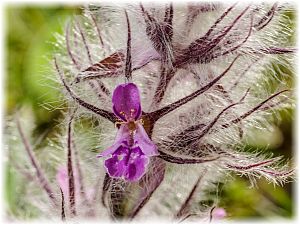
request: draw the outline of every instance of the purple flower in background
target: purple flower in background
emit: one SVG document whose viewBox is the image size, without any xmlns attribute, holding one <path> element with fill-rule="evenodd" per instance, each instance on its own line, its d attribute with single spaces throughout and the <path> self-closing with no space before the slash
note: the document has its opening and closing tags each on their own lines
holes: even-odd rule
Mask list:
<svg viewBox="0 0 300 225">
<path fill-rule="evenodd" d="M 128 83 L 122 84 L 115 88 L 112 99 L 114 114 L 122 121 L 118 124 L 121 124 L 117 134 L 116 139 L 113 145 L 101 153 L 98 157 L 103 157 L 112 156 L 105 160 L 105 166 L 109 175 L 112 177 L 121 178 L 121 177 L 128 181 L 137 181 L 145 174 L 147 166 L 149 162 L 149 157 L 152 156 L 158 155 L 157 146 L 151 141 L 143 127 L 141 117 L 142 113 L 140 101 L 139 91 L 136 85 L 132 83 Z"/>
<path fill-rule="evenodd" d="M 65 196 L 69 196 L 69 182 L 68 169 L 66 166 L 62 165 L 60 165 L 57 170 L 56 173 L 56 181 L 58 184 L 64 195 Z M 92 200 L 95 192 L 95 189 L 93 188 L 87 187 L 86 191 L 85 196 L 88 200 Z M 77 171 L 75 169 L 74 173 L 74 177 L 75 185 L 76 187 L 80 187 L 80 177 Z M 75 191 L 76 198 L 79 199 L 82 197 L 79 188 L 77 188 Z"/>
<path fill-rule="evenodd" d="M 64 166 L 60 166 L 57 170 L 56 176 L 56 180 L 59 186 L 64 194 L 65 195 L 67 196 L 69 194 L 68 192 L 69 188 L 68 183 L 68 172 L 66 167 Z"/>
<path fill-rule="evenodd" d="M 211 219 L 217 221 L 219 221 L 223 219 L 227 216 L 227 214 L 224 208 L 214 208 L 212 212 Z"/>
</svg>

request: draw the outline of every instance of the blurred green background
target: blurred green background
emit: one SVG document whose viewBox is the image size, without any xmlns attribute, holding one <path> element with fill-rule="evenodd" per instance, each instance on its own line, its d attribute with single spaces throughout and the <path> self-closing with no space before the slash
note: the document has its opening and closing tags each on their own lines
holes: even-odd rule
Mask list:
<svg viewBox="0 0 300 225">
<path fill-rule="evenodd" d="M 46 103 L 51 103 L 54 108 L 59 108 L 57 97 L 58 91 L 52 87 L 55 83 L 51 80 L 56 77 L 50 72 L 52 66 L 51 57 L 54 50 L 55 36 L 55 32 L 62 33 L 66 19 L 71 15 L 80 13 L 82 8 L 75 6 L 38 6 L 8 5 L 5 10 L 6 26 L 5 39 L 6 45 L 5 110 L 7 116 L 14 114 L 19 107 L 26 107 L 31 109 L 36 127 L 31 135 L 33 136 L 37 133 L 41 133 L 54 127 L 58 118 L 62 116 L 59 109 L 49 110 Z M 275 187 L 264 180 L 260 180 L 257 184 L 258 188 L 249 188 L 249 181 L 243 178 L 236 177 L 236 179 L 228 185 L 224 186 L 220 183 L 219 198 L 219 206 L 225 208 L 230 218 L 263 218 L 286 217 L 291 218 L 293 214 L 293 191 L 291 183 L 287 184 L 283 187 Z M 288 158 L 292 158 L 292 151 L 293 141 L 292 137 L 293 123 L 293 111 L 285 112 L 282 112 L 282 119 L 274 129 L 273 133 L 261 135 L 259 133 L 256 138 L 250 142 L 249 149 L 257 147 L 266 152 L 271 151 L 278 155 L 283 155 Z M 20 204 L 22 196 L 18 196 L 15 186 L 14 174 L 8 164 L 5 184 L 6 190 L 7 210 L 10 215 L 20 218 L 24 218 L 28 216 L 33 217 L 38 215 L 27 211 L 31 209 L 26 208 L 26 204 Z M 22 215 L 22 209 L 19 207 L 23 207 L 24 215 Z M 292 20 L 294 19 L 292 13 L 290 16 Z"/>
<path fill-rule="evenodd" d="M 70 15 L 81 12 L 80 7 L 62 6 L 40 6 L 42 7 L 16 5 L 16 6 L 6 6 L 6 55 L 7 61 L 6 92 L 6 110 L 7 114 L 12 114 L 17 107 L 27 105 L 32 107 L 37 126 L 42 129 L 51 126 L 53 120 L 58 116 L 59 112 L 46 109 L 44 103 L 51 103 L 55 108 L 55 101 L 57 101 L 57 90 L 52 86 L 56 84 L 51 80 L 55 78 L 50 70 L 53 65 L 52 57 L 55 45 L 55 33 L 63 33 L 65 21 Z"/>
</svg>

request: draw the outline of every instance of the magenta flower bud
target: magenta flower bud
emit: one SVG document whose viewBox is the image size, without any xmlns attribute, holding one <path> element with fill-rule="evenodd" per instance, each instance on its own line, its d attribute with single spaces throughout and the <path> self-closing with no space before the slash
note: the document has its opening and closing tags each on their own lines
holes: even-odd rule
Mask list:
<svg viewBox="0 0 300 225">
<path fill-rule="evenodd" d="M 227 214 L 224 208 L 214 208 L 212 212 L 212 220 L 220 220 L 224 219 L 227 215 Z"/>
</svg>

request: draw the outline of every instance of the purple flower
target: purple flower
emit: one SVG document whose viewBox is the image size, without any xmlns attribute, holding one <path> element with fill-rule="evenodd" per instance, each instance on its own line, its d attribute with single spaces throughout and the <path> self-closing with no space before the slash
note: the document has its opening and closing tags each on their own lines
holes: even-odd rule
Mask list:
<svg viewBox="0 0 300 225">
<path fill-rule="evenodd" d="M 142 112 L 140 100 L 139 91 L 136 85 L 132 83 L 118 85 L 115 90 L 112 98 L 114 114 L 122 121 L 113 145 L 97 156 L 100 157 L 105 157 L 109 156 L 111 157 L 105 160 L 105 166 L 109 175 L 116 178 L 123 178 L 128 181 L 137 181 L 145 174 L 147 166 L 149 162 L 149 157 L 152 156 L 158 155 L 157 146 L 151 141 L 143 127 L 141 118 Z"/>
<path fill-rule="evenodd" d="M 223 219 L 227 216 L 227 214 L 224 208 L 214 208 L 212 212 L 212 216 L 211 214 L 212 220 L 219 221 Z"/>
</svg>

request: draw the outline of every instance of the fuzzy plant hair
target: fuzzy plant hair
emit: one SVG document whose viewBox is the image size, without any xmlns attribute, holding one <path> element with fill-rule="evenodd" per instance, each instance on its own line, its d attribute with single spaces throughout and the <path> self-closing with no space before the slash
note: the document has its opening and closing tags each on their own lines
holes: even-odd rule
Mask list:
<svg viewBox="0 0 300 225">
<path fill-rule="evenodd" d="M 28 157 L 19 157 L 15 163 L 24 176 L 34 176 L 35 182 L 27 183 L 32 192 L 39 193 L 34 186 L 44 190 L 45 195 L 36 195 L 32 204 L 38 205 L 44 218 L 60 219 L 72 221 L 78 218 L 93 218 L 112 220 L 125 219 L 136 221 L 157 218 L 180 221 L 187 220 L 212 221 L 217 204 L 202 206 L 198 203 L 206 199 L 205 191 L 215 189 L 218 182 L 230 182 L 229 177 L 234 173 L 249 178 L 252 184 L 263 178 L 277 185 L 293 180 L 294 170 L 288 159 L 266 155 L 258 151 L 245 151 L 248 137 L 256 130 L 269 131 L 275 122 L 280 120 L 280 111 L 294 108 L 293 86 L 288 82 L 293 71 L 295 49 L 291 44 L 291 38 L 294 32 L 286 14 L 294 10 L 292 5 L 280 3 L 267 4 L 204 2 L 183 4 L 175 3 L 156 4 L 144 3 L 118 5 L 108 4 L 96 4 L 85 6 L 82 15 L 75 16 L 66 23 L 64 34 L 57 34 L 57 52 L 52 60 L 57 77 L 57 86 L 62 92 L 62 100 L 67 106 L 65 120 L 61 122 L 61 132 L 50 139 L 44 151 L 35 154 L 22 126 L 22 121 L 17 121 L 17 127 Z M 134 83 L 140 91 L 143 126 L 148 136 L 157 147 L 159 154 L 150 158 L 146 172 L 139 181 L 131 182 L 109 176 L 103 165 L 105 159 L 97 159 L 96 155 L 112 145 L 119 127 L 117 117 L 112 110 L 112 93 L 117 86 L 129 81 Z M 24 162 L 31 174 L 20 168 L 17 162 Z"/>
</svg>

